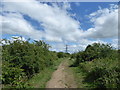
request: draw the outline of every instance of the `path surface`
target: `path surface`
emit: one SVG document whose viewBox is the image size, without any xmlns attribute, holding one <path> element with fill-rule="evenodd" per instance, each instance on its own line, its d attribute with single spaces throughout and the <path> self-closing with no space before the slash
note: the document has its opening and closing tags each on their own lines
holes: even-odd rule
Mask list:
<svg viewBox="0 0 120 90">
<path fill-rule="evenodd" d="M 70 69 L 68 62 L 68 60 L 64 60 L 59 66 L 58 68 L 53 74 L 50 80 L 50 81 L 47 82 L 46 88 L 77 88 L 77 86 L 75 82 L 74 77 L 71 70 Z"/>
</svg>

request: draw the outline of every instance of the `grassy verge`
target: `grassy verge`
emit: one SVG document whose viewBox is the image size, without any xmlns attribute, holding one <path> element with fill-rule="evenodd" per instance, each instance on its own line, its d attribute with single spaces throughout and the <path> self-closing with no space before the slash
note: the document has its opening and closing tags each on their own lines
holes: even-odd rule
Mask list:
<svg viewBox="0 0 120 90">
<path fill-rule="evenodd" d="M 87 88 L 91 89 L 96 88 L 119 88 L 119 82 L 120 84 L 119 77 L 120 77 L 118 63 L 117 61 L 119 60 L 115 60 L 104 58 L 106 59 L 98 59 L 91 62 L 88 62 L 80 63 L 78 67 L 71 67 L 72 71 L 73 69 L 75 79 L 78 85 L 78 88 Z"/>
<path fill-rule="evenodd" d="M 52 74 L 57 68 L 61 62 L 62 60 L 63 62 L 64 58 L 60 58 L 62 59 L 55 60 L 54 65 L 50 67 L 48 67 L 43 70 L 39 73 L 32 77 L 26 84 L 29 84 L 31 87 L 36 88 L 45 88 L 46 84 L 50 79 L 52 75 Z"/>
<path fill-rule="evenodd" d="M 84 76 L 82 72 L 80 72 L 78 67 L 71 66 L 71 64 L 72 66 L 75 60 L 74 59 L 70 59 L 69 62 L 70 68 L 73 73 L 73 75 L 75 78 L 75 82 L 77 83 L 77 87 L 80 88 L 84 88 L 84 84 L 82 82 Z"/>
<path fill-rule="evenodd" d="M 83 83 L 84 78 L 86 75 L 78 69 L 80 68 L 78 67 L 71 67 L 71 68 L 73 72 L 73 74 L 75 78 L 75 80 L 77 84 L 78 88 L 86 88 L 88 85 L 89 84 Z"/>
</svg>

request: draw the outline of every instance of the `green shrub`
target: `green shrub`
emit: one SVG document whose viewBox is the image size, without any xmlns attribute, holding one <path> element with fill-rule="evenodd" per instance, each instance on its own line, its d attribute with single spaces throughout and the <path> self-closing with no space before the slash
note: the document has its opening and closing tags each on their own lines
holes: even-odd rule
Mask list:
<svg viewBox="0 0 120 90">
<path fill-rule="evenodd" d="M 57 54 L 58 58 L 62 58 L 65 57 L 65 53 L 61 52 L 58 52 Z"/>
<path fill-rule="evenodd" d="M 97 59 L 92 62 L 81 63 L 79 66 L 80 70 L 85 73 L 86 73 L 86 75 L 84 79 L 85 84 L 86 83 L 88 83 L 91 85 L 92 89 L 93 87 L 98 88 L 120 88 L 119 86 L 120 82 L 120 72 L 119 74 L 120 70 L 120 66 L 118 66 L 118 59 L 115 59 L 113 60 L 109 58 L 104 58 L 106 59 Z"/>
<path fill-rule="evenodd" d="M 83 83 L 88 83 L 88 86 L 85 87 L 94 88 L 120 88 L 120 69 L 119 54 L 119 50 L 114 50 L 110 45 L 106 44 L 95 43 L 91 45 L 88 45 L 85 50 L 86 51 L 82 51 L 78 53 L 77 53 L 76 57 L 76 61 L 75 61 L 74 65 L 79 67 L 79 70 L 84 73 L 84 78 Z"/>
<path fill-rule="evenodd" d="M 107 44 L 93 43 L 95 44 L 89 45 L 86 47 L 85 51 L 83 51 L 79 52 L 76 56 L 76 60 L 75 64 L 76 66 L 79 65 L 80 62 L 89 61 L 91 61 L 95 59 L 103 58 L 108 57 L 112 57 L 112 55 L 115 56 L 113 54 L 115 53 L 111 46 Z"/>
<path fill-rule="evenodd" d="M 57 60 L 57 56 L 55 52 L 53 52 L 49 51 L 49 45 L 42 41 L 35 41 L 32 43 L 31 43 L 28 41 L 24 41 L 17 39 L 15 41 L 11 42 L 8 40 L 5 41 L 9 43 L 1 46 L 3 47 L 2 51 L 2 61 L 3 75 L 2 80 L 4 85 L 6 85 L 8 84 L 15 87 L 19 86 L 22 87 L 26 81 L 28 79 L 35 75 L 35 74 L 40 72 L 47 67 L 52 66 L 54 62 L 54 60 Z"/>
</svg>

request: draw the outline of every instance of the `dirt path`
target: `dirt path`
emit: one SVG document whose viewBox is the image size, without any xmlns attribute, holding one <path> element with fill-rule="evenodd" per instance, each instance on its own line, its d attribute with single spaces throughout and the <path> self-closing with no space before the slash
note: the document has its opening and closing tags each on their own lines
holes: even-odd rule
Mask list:
<svg viewBox="0 0 120 90">
<path fill-rule="evenodd" d="M 59 66 L 57 70 L 53 73 L 51 80 L 49 81 L 48 82 L 46 86 L 46 88 L 77 88 L 77 86 L 75 82 L 74 77 L 72 73 L 72 72 L 69 67 L 68 60 L 64 60 Z"/>
</svg>

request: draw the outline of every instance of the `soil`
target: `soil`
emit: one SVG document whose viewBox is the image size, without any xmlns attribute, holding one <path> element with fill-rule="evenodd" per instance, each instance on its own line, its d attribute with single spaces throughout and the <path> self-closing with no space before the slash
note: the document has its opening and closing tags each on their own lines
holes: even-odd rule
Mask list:
<svg viewBox="0 0 120 90">
<path fill-rule="evenodd" d="M 46 88 L 77 88 L 77 87 L 72 71 L 70 70 L 69 63 L 68 64 L 69 60 L 66 60 L 62 61 L 62 62 L 58 67 L 58 68 L 53 74 L 50 80 L 50 81 L 47 82 Z"/>
</svg>

